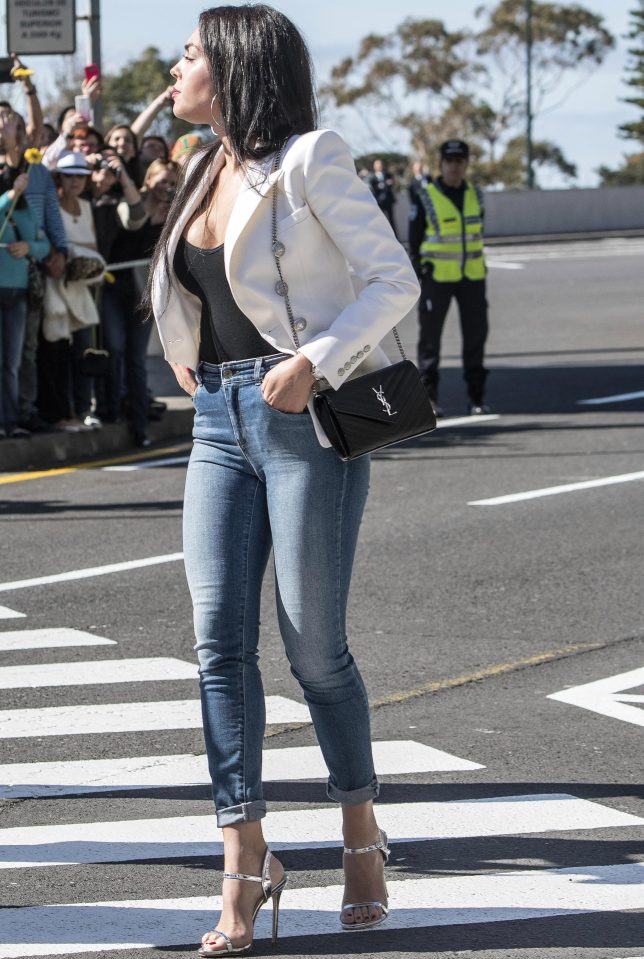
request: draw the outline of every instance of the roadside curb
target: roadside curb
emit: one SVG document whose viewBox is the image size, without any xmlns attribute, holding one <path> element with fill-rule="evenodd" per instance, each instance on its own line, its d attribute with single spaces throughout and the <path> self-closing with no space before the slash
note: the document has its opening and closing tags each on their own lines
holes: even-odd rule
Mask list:
<svg viewBox="0 0 644 959">
<path fill-rule="evenodd" d="M 0 441 L 0 472 L 6 473 L 24 470 L 47 470 L 107 455 L 140 452 L 140 448 L 134 446 L 130 427 L 125 423 L 104 425 L 101 429 L 78 433 L 55 432 L 43 434 L 33 434 L 30 438 L 16 439 L 5 439 Z M 165 396 L 158 398 L 167 403 L 168 407 L 161 420 L 149 424 L 148 434 L 153 444 L 161 443 L 170 439 L 183 438 L 189 439 L 192 429 L 194 413 L 193 405 L 189 397 Z"/>
</svg>

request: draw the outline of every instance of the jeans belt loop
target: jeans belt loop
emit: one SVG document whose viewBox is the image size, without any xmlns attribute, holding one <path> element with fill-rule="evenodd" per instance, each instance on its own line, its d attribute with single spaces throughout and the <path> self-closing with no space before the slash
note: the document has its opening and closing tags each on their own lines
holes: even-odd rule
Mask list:
<svg viewBox="0 0 644 959">
<path fill-rule="evenodd" d="M 260 380 L 262 371 L 263 361 L 263 357 L 258 357 L 255 359 L 254 372 L 254 380 Z"/>
</svg>

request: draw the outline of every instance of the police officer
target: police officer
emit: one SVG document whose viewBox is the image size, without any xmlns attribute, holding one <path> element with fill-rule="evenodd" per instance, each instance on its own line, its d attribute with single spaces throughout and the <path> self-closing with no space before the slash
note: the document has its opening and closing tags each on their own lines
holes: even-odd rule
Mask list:
<svg viewBox="0 0 644 959">
<path fill-rule="evenodd" d="M 481 191 L 465 179 L 469 161 L 469 147 L 463 140 L 449 139 L 440 146 L 440 176 L 415 193 L 410 212 L 410 252 L 421 281 L 422 291 L 419 303 L 419 322 L 418 363 L 420 374 L 438 415 L 443 415 L 438 403 L 439 360 L 442 329 L 452 298 L 458 302 L 462 335 L 462 354 L 464 377 L 467 387 L 469 413 L 475 416 L 489 411 L 484 402 L 484 391 L 487 372 L 483 366 L 484 348 L 488 331 L 488 308 L 486 294 L 486 271 L 483 248 L 483 201 Z"/>
</svg>

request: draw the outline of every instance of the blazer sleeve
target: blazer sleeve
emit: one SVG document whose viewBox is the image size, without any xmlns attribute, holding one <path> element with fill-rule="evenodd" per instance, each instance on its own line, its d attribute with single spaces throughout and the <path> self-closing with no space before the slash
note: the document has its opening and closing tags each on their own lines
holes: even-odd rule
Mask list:
<svg viewBox="0 0 644 959">
<path fill-rule="evenodd" d="M 411 309 L 418 300 L 420 288 L 409 259 L 367 186 L 358 177 L 349 149 L 341 137 L 332 131 L 325 131 L 315 137 L 303 159 L 303 191 L 307 204 L 365 286 L 354 301 L 343 309 L 328 329 L 318 334 L 301 346 L 300 350 L 336 389 L 345 381 L 348 362 L 352 373 L 360 362 Z"/>
</svg>

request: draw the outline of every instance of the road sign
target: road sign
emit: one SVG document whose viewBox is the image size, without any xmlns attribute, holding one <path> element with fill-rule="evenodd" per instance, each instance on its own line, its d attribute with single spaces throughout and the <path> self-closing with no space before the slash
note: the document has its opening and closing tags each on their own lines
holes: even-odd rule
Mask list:
<svg viewBox="0 0 644 959">
<path fill-rule="evenodd" d="M 627 692 L 644 685 L 644 666 L 633 670 L 603 679 L 567 689 L 548 696 L 548 698 L 590 710 L 608 717 L 617 719 L 644 727 L 644 695 Z"/>
<path fill-rule="evenodd" d="M 7 0 L 7 50 L 22 55 L 74 53 L 76 48 L 75 35 L 75 25 L 76 19 L 75 0 Z"/>
</svg>

